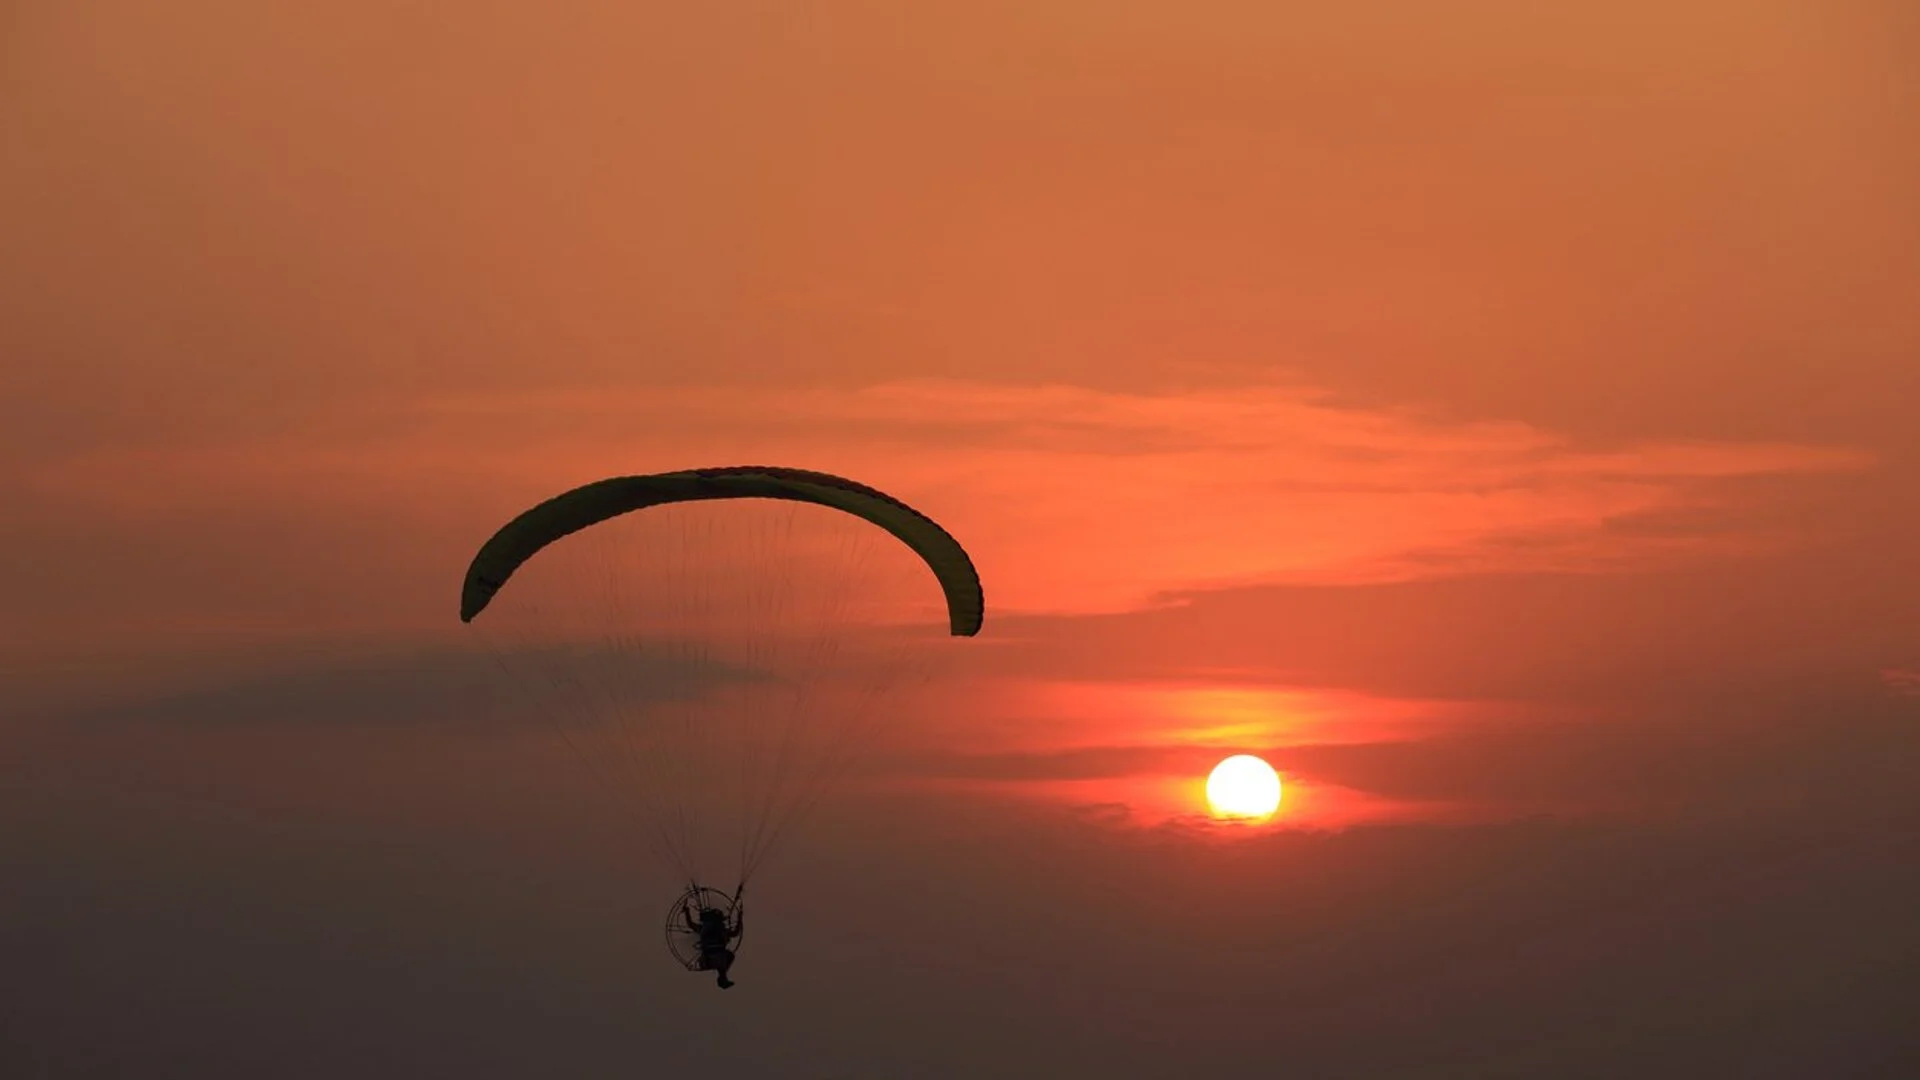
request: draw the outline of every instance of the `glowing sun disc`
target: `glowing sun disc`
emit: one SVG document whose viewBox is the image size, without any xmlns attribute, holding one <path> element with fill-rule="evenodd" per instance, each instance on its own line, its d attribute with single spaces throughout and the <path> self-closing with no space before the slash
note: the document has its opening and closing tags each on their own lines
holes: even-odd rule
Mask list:
<svg viewBox="0 0 1920 1080">
<path fill-rule="evenodd" d="M 1206 782 L 1206 798 L 1215 815 L 1225 817 L 1262 818 L 1272 815 L 1276 811 L 1281 800 L 1281 782 L 1275 770 L 1261 758 L 1243 754 L 1226 758 L 1213 769 Z"/>
</svg>

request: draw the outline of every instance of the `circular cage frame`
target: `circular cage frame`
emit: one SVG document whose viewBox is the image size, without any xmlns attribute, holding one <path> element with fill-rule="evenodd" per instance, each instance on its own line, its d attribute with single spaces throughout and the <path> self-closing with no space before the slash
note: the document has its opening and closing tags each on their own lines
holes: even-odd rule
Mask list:
<svg viewBox="0 0 1920 1080">
<path fill-rule="evenodd" d="M 738 894 L 731 895 L 714 888 L 694 885 L 688 888 L 677 898 L 668 912 L 664 929 L 666 944 L 670 955 L 689 971 L 702 971 L 699 931 L 687 925 L 684 914 L 690 914 L 697 920 L 700 911 L 710 909 L 722 911 L 730 926 L 734 925 L 741 909 Z M 744 935 L 743 931 L 731 939 L 729 948 L 737 948 Z"/>
</svg>

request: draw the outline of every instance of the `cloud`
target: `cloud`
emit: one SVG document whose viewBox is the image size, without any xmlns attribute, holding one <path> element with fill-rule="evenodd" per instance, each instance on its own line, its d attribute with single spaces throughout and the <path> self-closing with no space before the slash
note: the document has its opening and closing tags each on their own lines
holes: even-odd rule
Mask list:
<svg viewBox="0 0 1920 1080">
<path fill-rule="evenodd" d="M 990 654 L 999 670 L 1032 678 L 1095 679 L 1332 688 L 1401 699 L 1549 704 L 1718 703 L 1871 688 L 1880 667 L 1907 654 L 1916 594 L 1906 582 L 1886 579 L 1870 549 L 1844 546 L 1816 553 L 1725 559 L 1713 565 L 1615 574 L 1479 574 L 1434 580 L 1334 586 L 1274 586 L 1191 595 L 1178 605 L 1112 616 L 1023 618 L 1002 629 L 1020 644 Z M 1379 713 L 1364 705 L 1346 714 Z"/>
<path fill-rule="evenodd" d="M 1079 387 L 912 381 L 849 390 L 709 386 L 513 397 L 411 399 L 310 417 L 274 435 L 121 444 L 74 453 L 19 476 L 27 545 L 92 528 L 119 538 L 133 573 L 144 569 L 132 534 L 175 552 L 217 532 L 235 557 L 278 565 L 322 594 L 316 576 L 351 574 L 409 602 L 420 592 L 398 579 L 400 563 L 455 571 L 492 524 L 558 489 L 612 473 L 770 460 L 848 473 L 903 496 L 952 528 L 976 554 L 995 612 L 1100 613 L 1151 607 L 1174 594 L 1272 584 L 1347 585 L 1444 577 L 1467 572 L 1588 572 L 1667 567 L 1801 542 L 1809 531 L 1790 523 L 1742 521 L 1741 510 L 1769 497 L 1754 482 L 1792 483 L 1870 468 L 1872 457 L 1841 446 L 1676 441 L 1594 449 L 1522 423 L 1458 423 L 1413 410 L 1340 407 L 1312 389 L 1279 385 L 1124 393 Z M 280 550 L 242 551 L 237 539 L 262 530 L 288 534 Z"/>
<path fill-rule="evenodd" d="M 1903 668 L 1881 670 L 1880 675 L 1883 683 L 1889 693 L 1900 696 L 1913 697 L 1920 697 L 1920 670 Z"/>
<path fill-rule="evenodd" d="M 549 648 L 542 654 L 522 652 L 507 656 L 476 650 L 461 652 L 425 652 L 347 662 L 320 662 L 265 674 L 212 680 L 208 684 L 92 708 L 62 718 L 80 724 L 135 724 L 207 728 L 296 726 L 347 729 L 429 729 L 463 734 L 540 733 L 547 731 L 530 711 L 559 699 L 550 691 L 545 699 L 528 693 L 526 681 L 557 660 L 566 670 L 579 671 L 604 660 L 591 650 Z M 727 664 L 672 655 L 625 651 L 618 657 L 628 681 L 622 683 L 623 701 L 637 706 L 699 699 L 720 687 L 760 679 L 757 673 Z M 583 710 L 570 723 L 576 726 L 593 724 L 598 714 Z"/>
<path fill-rule="evenodd" d="M 1379 820 L 1512 821 L 1542 815 L 1640 820 L 1796 820 L 1811 814 L 1867 820 L 1913 809 L 1920 786 L 1920 727 L 1910 700 L 1882 701 L 1856 695 L 1757 707 L 1751 702 L 1729 702 L 1717 710 L 1622 711 L 1576 723 L 1555 723 L 1538 716 L 1483 719 L 1417 737 L 1385 737 L 1334 743 L 1199 745 L 1177 742 L 980 753 L 945 751 L 903 757 L 888 763 L 892 771 L 966 790 L 1082 807 L 1125 806 L 1119 825 L 1152 826 L 1202 813 L 1199 782 L 1226 753 L 1256 753 L 1279 769 L 1287 786 L 1282 825 L 1342 828 Z"/>
<path fill-rule="evenodd" d="M 1731 700 L 1721 707 L 1620 713 L 1577 724 L 1495 722 L 1418 741 L 1291 747 L 1275 752 L 1274 760 L 1307 777 L 1391 799 L 1470 803 L 1508 813 L 1607 813 L 1714 816 L 1749 814 L 1789 818 L 1821 810 L 1862 812 L 1911 803 L 1920 782 L 1920 735 L 1911 703 L 1876 702 L 1865 694 L 1760 705 L 1746 700 Z"/>
<path fill-rule="evenodd" d="M 1032 782 L 1176 775 L 1189 777 L 1204 773 L 1223 756 L 1218 749 L 1190 746 L 1105 746 L 1046 752 L 983 754 L 950 754 L 921 758 L 904 764 L 921 775 L 950 779 Z"/>
</svg>

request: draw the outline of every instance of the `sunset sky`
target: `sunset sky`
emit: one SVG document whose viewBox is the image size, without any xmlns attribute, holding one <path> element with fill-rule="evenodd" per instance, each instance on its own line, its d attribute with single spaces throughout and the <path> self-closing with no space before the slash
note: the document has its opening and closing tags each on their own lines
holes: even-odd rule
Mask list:
<svg viewBox="0 0 1920 1080">
<path fill-rule="evenodd" d="M 1220 0 L 733 3 L 13 0 L 0 6 L 0 1075 L 28 1077 L 1213 1077 L 1865 1077 L 1920 1071 L 1920 213 L 1920 8 L 1890 0 L 1284 4 Z M 494 658 L 455 617 L 465 564 L 500 523 L 548 495 L 604 476 L 755 462 L 828 470 L 886 489 L 941 522 L 971 551 L 989 599 L 985 631 L 944 650 L 890 740 L 756 881 L 755 922 L 728 995 L 671 966 L 658 940 L 672 876 L 629 857 L 563 745 L 498 699 Z M 1264 756 L 1286 785 L 1271 820 L 1218 822 L 1201 797 L 1208 769 L 1236 752 Z"/>
</svg>

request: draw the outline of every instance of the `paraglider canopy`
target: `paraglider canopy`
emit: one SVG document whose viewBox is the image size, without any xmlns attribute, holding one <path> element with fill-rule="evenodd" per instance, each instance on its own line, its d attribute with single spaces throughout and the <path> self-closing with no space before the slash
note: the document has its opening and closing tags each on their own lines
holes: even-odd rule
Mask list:
<svg viewBox="0 0 1920 1080">
<path fill-rule="evenodd" d="M 984 612 L 983 590 L 972 562 L 957 540 L 929 518 L 889 495 L 851 480 L 822 472 L 774 466 L 735 466 L 611 478 L 575 488 L 522 513 L 494 534 L 471 562 L 462 590 L 461 620 L 468 623 L 483 610 L 519 566 L 544 547 L 565 536 L 614 517 L 651 506 L 716 499 L 762 498 L 812 503 L 843 510 L 887 530 L 919 554 L 934 573 L 946 595 L 952 635 L 973 636 L 981 628 Z"/>
</svg>

